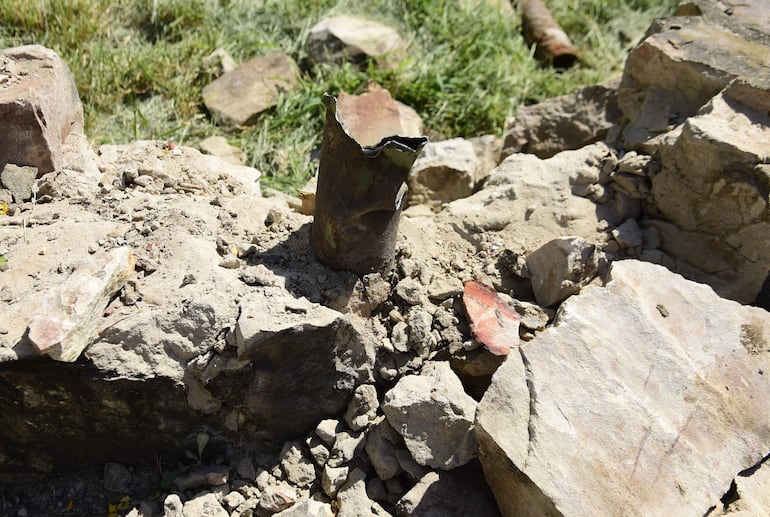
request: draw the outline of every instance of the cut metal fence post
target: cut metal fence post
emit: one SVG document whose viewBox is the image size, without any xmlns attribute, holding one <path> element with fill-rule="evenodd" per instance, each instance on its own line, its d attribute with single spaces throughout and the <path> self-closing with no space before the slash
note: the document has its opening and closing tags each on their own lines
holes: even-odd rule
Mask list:
<svg viewBox="0 0 770 517">
<path fill-rule="evenodd" d="M 312 226 L 312 244 L 317 258 L 323 263 L 335 269 L 344 269 L 360 274 L 375 272 L 388 273 L 393 266 L 400 212 L 406 200 L 406 183 L 410 168 L 428 139 L 424 137 L 387 136 L 374 146 L 362 146 L 344 126 L 335 97 L 325 93 L 326 114 L 317 185 L 314 219 Z"/>
</svg>

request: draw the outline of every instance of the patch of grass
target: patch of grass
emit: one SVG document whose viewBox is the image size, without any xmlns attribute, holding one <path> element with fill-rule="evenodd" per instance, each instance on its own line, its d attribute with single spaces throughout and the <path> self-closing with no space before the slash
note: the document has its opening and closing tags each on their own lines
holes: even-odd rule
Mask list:
<svg viewBox="0 0 770 517">
<path fill-rule="evenodd" d="M 582 53 L 582 65 L 560 73 L 537 63 L 522 36 L 517 17 L 506 17 L 480 0 L 237 0 L 45 0 L 0 0 L 0 46 L 40 43 L 56 50 L 71 67 L 85 107 L 87 134 L 93 143 L 122 143 L 136 139 L 159 138 L 193 146 L 205 136 L 222 135 L 249 155 L 249 164 L 264 172 L 264 184 L 291 192 L 314 172 L 310 153 L 320 145 L 324 107 L 320 99 L 324 91 L 362 93 L 369 81 L 376 81 L 419 112 L 433 139 L 503 132 L 506 121 L 519 106 L 563 94 L 620 74 L 627 51 L 634 45 L 654 17 L 669 15 L 678 0 L 551 0 L 547 5 Z M 239 62 L 273 51 L 284 51 L 302 65 L 306 57 L 304 46 L 310 27 L 324 16 L 343 13 L 362 15 L 395 26 L 409 43 L 408 58 L 396 71 L 384 72 L 371 63 L 364 70 L 350 65 L 326 65 L 303 69 L 297 90 L 283 94 L 278 106 L 262 114 L 252 127 L 229 132 L 213 123 L 202 104 L 201 90 L 214 76 L 202 64 L 203 58 L 221 46 Z"/>
</svg>

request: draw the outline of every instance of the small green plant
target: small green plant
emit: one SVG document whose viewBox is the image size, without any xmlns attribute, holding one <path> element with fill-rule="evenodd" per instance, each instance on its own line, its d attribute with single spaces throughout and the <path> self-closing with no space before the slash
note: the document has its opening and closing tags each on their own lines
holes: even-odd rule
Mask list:
<svg viewBox="0 0 770 517">
<path fill-rule="evenodd" d="M 303 184 L 314 171 L 310 153 L 319 146 L 323 120 L 322 93 L 362 93 L 373 80 L 420 113 L 433 139 L 504 132 L 506 121 L 520 105 L 532 103 L 619 75 L 627 52 L 633 46 L 654 17 L 670 14 L 678 0 L 549 0 L 551 11 L 582 52 L 582 65 L 560 73 L 537 63 L 521 34 L 517 16 L 503 16 L 483 0 L 255 0 L 129 0 L 119 3 L 109 0 L 0 0 L 0 46 L 40 43 L 56 50 L 71 67 L 84 105 L 87 134 L 93 143 L 123 143 L 137 139 L 168 139 L 190 146 L 206 136 L 221 135 L 247 152 L 250 165 L 262 170 L 264 185 L 290 191 Z M 407 60 L 395 71 L 384 72 L 371 63 L 362 69 L 349 65 L 303 66 L 298 89 L 285 93 L 277 107 L 262 114 L 252 127 L 229 132 L 213 123 L 203 107 L 201 91 L 213 78 L 201 60 L 221 46 L 239 62 L 271 51 L 284 51 L 302 66 L 307 62 L 304 46 L 310 27 L 325 16 L 344 13 L 365 16 L 395 26 L 409 44 Z"/>
</svg>

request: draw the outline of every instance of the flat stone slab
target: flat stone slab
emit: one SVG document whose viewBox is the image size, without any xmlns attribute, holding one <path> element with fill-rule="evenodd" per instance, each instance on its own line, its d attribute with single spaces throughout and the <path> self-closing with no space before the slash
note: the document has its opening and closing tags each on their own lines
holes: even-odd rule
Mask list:
<svg viewBox="0 0 770 517">
<path fill-rule="evenodd" d="M 476 429 L 484 471 L 504 515 L 614 515 L 622 508 L 623 515 L 704 515 L 726 493 L 738 473 L 758 464 L 770 451 L 770 315 L 765 311 L 719 298 L 710 288 L 684 279 L 659 266 L 631 260 L 613 263 L 612 280 L 604 287 L 590 286 L 563 304 L 554 326 L 540 334 L 501 366 L 478 407 Z"/>
<path fill-rule="evenodd" d="M 262 112 L 278 104 L 280 92 L 292 90 L 296 84 L 296 65 L 290 57 L 280 53 L 274 53 L 254 58 L 244 63 L 233 70 L 224 74 L 206 86 L 202 93 L 205 105 L 215 120 L 226 126 L 249 125 Z"/>
</svg>

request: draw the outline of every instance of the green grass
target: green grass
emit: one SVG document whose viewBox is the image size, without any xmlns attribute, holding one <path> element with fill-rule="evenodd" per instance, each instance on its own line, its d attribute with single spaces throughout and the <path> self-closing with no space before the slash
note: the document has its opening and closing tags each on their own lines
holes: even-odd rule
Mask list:
<svg viewBox="0 0 770 517">
<path fill-rule="evenodd" d="M 537 63 L 521 34 L 518 18 L 507 18 L 478 1 L 470 8 L 458 0 L 156 0 L 0 0 L 0 46 L 40 43 L 56 50 L 71 67 L 85 108 L 87 134 L 93 143 L 123 143 L 136 139 L 165 139 L 192 146 L 208 135 L 222 135 L 249 155 L 249 164 L 264 172 L 263 184 L 291 192 L 312 174 L 311 151 L 319 146 L 323 120 L 321 96 L 325 91 L 361 93 L 372 79 L 419 112 L 432 139 L 503 132 L 506 121 L 520 104 L 529 104 L 619 75 L 627 52 L 641 36 L 653 18 L 670 14 L 678 0 L 551 0 L 548 7 L 582 53 L 582 65 L 560 73 Z M 409 43 L 408 59 L 395 71 L 383 72 L 371 63 L 363 70 L 350 65 L 303 68 L 298 89 L 284 95 L 277 107 L 262 114 L 253 127 L 230 131 L 213 124 L 202 103 L 201 90 L 214 76 L 200 62 L 217 47 L 223 47 L 239 62 L 273 51 L 284 51 L 301 64 L 305 59 L 304 43 L 311 26 L 327 14 L 360 14 L 395 26 Z"/>
</svg>

